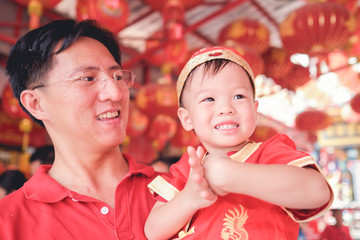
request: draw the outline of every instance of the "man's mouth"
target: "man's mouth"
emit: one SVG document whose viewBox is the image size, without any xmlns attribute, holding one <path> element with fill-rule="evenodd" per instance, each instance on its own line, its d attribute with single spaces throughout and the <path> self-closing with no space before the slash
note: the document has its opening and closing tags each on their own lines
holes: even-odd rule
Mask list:
<svg viewBox="0 0 360 240">
<path fill-rule="evenodd" d="M 118 117 L 120 113 L 119 111 L 114 111 L 116 112 L 108 112 L 101 114 L 95 118 L 99 119 L 97 120 L 109 119 L 116 118 Z"/>
</svg>

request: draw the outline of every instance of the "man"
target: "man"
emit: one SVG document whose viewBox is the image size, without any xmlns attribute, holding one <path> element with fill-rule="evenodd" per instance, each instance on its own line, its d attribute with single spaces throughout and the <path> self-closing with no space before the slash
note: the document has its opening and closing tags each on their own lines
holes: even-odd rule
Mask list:
<svg viewBox="0 0 360 240">
<path fill-rule="evenodd" d="M 52 166 L 42 164 L 31 179 L 18 191 L 9 195 L 0 201 L 0 239 L 144 239 L 143 226 L 146 218 L 154 202 L 146 186 L 155 176 L 154 170 L 148 166 L 138 164 L 129 156 L 124 156 L 119 147 L 125 138 L 129 104 L 129 90 L 134 80 L 134 73 L 121 69 L 120 50 L 115 38 L 111 33 L 99 27 L 92 21 L 76 22 L 72 20 L 58 20 L 27 33 L 13 46 L 8 59 L 7 70 L 14 93 L 23 108 L 31 115 L 34 120 L 44 125 L 47 130 L 55 149 L 55 158 Z"/>
</svg>

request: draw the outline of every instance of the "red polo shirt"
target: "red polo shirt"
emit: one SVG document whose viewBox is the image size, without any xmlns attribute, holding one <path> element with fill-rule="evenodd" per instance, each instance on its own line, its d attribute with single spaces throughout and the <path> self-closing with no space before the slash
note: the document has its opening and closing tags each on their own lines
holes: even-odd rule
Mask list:
<svg viewBox="0 0 360 240">
<path fill-rule="evenodd" d="M 49 165 L 40 167 L 34 176 L 26 182 L 23 188 L 7 196 L 0 201 L 0 239 L 35 239 L 39 240 L 44 239 L 105 239 L 109 240 L 114 239 L 146 239 L 143 230 L 146 219 L 155 201 L 147 189 L 147 185 L 156 175 L 152 167 L 137 163 L 130 157 L 126 155 L 129 165 L 129 171 L 122 181 L 118 185 L 116 190 L 115 209 L 103 202 L 93 198 L 71 191 L 60 184 L 46 174 L 50 167 Z"/>
</svg>

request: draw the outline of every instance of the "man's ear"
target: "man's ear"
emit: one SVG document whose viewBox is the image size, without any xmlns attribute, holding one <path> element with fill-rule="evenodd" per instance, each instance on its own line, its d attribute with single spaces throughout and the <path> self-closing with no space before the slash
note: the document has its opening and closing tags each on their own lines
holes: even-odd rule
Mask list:
<svg viewBox="0 0 360 240">
<path fill-rule="evenodd" d="M 178 110 L 178 116 L 183 127 L 186 131 L 188 131 L 193 130 L 193 126 L 188 112 L 185 108 L 181 107 Z"/>
<path fill-rule="evenodd" d="M 36 118 L 38 119 L 42 119 L 42 116 L 44 112 L 43 108 L 41 107 L 40 100 L 40 96 L 33 91 L 35 90 L 25 90 L 21 93 L 20 98 L 20 100 L 22 104 L 27 110 L 29 112 Z"/>
</svg>

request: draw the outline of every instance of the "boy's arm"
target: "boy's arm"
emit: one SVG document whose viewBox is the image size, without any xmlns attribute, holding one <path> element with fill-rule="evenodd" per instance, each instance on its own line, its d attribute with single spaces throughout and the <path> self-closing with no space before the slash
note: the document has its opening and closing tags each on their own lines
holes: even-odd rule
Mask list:
<svg viewBox="0 0 360 240">
<path fill-rule="evenodd" d="M 206 177 L 211 187 L 215 192 L 222 191 L 228 193 L 236 193 L 248 195 L 286 208 L 299 209 L 309 209 L 321 207 L 329 201 L 331 196 L 330 190 L 324 178 L 321 173 L 312 168 L 308 167 L 303 168 L 289 165 L 273 164 L 259 164 L 243 163 L 231 160 L 227 155 L 211 154 L 206 157 L 204 164 Z"/>
<path fill-rule="evenodd" d="M 204 170 L 201 164 L 201 160 L 204 153 L 203 148 L 198 148 L 196 152 L 194 148 L 190 147 L 188 149 L 190 169 L 189 178 L 183 190 L 167 203 L 157 201 L 150 213 L 145 225 L 145 234 L 148 239 L 168 239 L 173 236 L 188 222 L 198 209 L 212 205 L 217 199 L 217 195 L 213 193 L 204 177 Z"/>
</svg>

